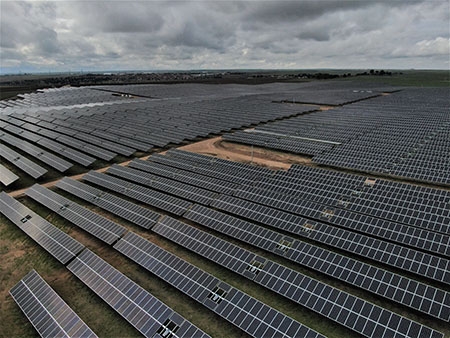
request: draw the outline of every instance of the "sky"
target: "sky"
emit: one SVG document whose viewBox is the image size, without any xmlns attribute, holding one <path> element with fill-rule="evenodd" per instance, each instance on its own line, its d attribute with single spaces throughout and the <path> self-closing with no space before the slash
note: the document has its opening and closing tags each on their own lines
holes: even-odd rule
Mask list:
<svg viewBox="0 0 450 338">
<path fill-rule="evenodd" d="M 0 73 L 87 71 L 224 69 L 312 69 L 323 68 L 346 69 L 450 69 L 450 0 L 390 0 L 238 1 L 103 1 L 89 0 L 67 1 L 0 1 L 1 22 L 0 43 Z"/>
</svg>

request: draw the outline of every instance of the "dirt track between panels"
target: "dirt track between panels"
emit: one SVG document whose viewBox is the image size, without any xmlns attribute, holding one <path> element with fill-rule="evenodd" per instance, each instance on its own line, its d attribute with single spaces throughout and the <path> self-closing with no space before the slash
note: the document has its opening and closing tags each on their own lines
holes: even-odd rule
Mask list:
<svg viewBox="0 0 450 338">
<path fill-rule="evenodd" d="M 277 151 L 259 147 L 255 147 L 229 142 L 223 140 L 222 137 L 216 137 L 178 148 L 178 149 L 206 155 L 210 155 L 216 157 L 228 160 L 245 163 L 250 163 L 276 170 L 288 170 L 292 164 L 296 164 L 311 165 L 311 158 L 304 156 L 296 155 Z"/>
</svg>

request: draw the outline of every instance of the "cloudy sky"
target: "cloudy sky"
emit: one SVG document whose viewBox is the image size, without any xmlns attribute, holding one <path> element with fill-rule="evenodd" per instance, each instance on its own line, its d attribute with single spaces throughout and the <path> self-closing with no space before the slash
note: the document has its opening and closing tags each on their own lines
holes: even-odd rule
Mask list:
<svg viewBox="0 0 450 338">
<path fill-rule="evenodd" d="M 364 0 L 342 1 L 317 0 L 309 1 L 152 1 L 33 1 L 25 2 L 1 0 L 1 56 L 1 73 L 24 72 L 115 70 L 158 70 L 266 68 L 300 69 L 315 68 L 449 69 L 450 53 L 450 0 Z"/>
</svg>

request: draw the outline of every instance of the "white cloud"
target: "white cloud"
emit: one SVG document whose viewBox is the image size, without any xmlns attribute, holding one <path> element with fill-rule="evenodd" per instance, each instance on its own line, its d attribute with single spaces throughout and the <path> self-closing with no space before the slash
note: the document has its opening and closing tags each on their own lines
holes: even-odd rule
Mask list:
<svg viewBox="0 0 450 338">
<path fill-rule="evenodd" d="M 448 68 L 450 5 L 447 0 L 421 1 L 345 1 L 329 0 L 319 1 L 303 0 L 299 1 L 247 1 L 241 2 L 179 1 L 81 1 L 29 2 L 1 1 L 1 72 L 16 71 L 21 67 L 38 71 L 52 65 L 54 70 L 93 69 L 183 69 L 206 68 Z"/>
</svg>

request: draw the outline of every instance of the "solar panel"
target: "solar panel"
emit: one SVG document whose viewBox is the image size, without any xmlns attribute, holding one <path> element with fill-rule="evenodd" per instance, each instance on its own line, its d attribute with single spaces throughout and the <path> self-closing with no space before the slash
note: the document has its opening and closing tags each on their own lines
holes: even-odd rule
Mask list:
<svg viewBox="0 0 450 338">
<path fill-rule="evenodd" d="M 73 258 L 84 249 L 83 245 L 66 234 L 26 207 L 4 192 L 0 193 L 0 212 L 52 255 L 61 263 L 65 264 Z"/>
<path fill-rule="evenodd" d="M 450 274 L 442 273 L 440 269 L 447 271 L 450 267 L 450 261 L 446 259 L 416 250 L 368 236 L 334 227 L 328 227 L 320 223 L 311 221 L 306 223 L 315 225 L 319 231 L 310 231 L 308 236 L 315 240 L 349 251 L 361 256 L 387 264 L 432 279 L 446 283 L 450 283 Z M 300 201 L 295 196 L 276 194 L 264 194 L 252 193 L 241 191 L 235 195 L 245 199 L 250 200 L 257 203 L 259 209 L 265 209 L 260 204 L 299 214 L 305 213 L 302 209 L 305 204 Z M 333 208 L 325 207 L 322 212 L 314 211 L 317 214 L 326 222 L 333 218 L 335 213 L 340 213 Z M 292 232 L 292 223 L 286 222 L 276 222 L 281 228 L 285 226 L 290 227 Z M 253 217 L 263 218 L 265 216 L 259 215 L 257 211 Z M 244 211 L 250 216 L 253 212 L 249 209 Z M 295 233 L 300 233 L 301 228 L 297 228 Z M 410 236 L 408 233 L 406 234 L 399 234 L 399 236 Z M 239 207 L 233 210 L 238 211 Z M 432 261 L 432 265 L 428 264 Z"/>
<path fill-rule="evenodd" d="M 196 187 L 169 179 L 138 170 L 118 165 L 113 165 L 105 172 L 114 175 L 161 191 L 167 193 L 189 200 L 208 205 L 210 203 L 217 197 L 217 193 L 197 187 Z"/>
<path fill-rule="evenodd" d="M 57 170 L 63 172 L 67 170 L 73 166 L 73 164 L 34 145 L 30 143 L 5 132 L 1 130 L 0 134 L 0 138 L 2 141 L 7 143 L 22 150 L 28 154 Z"/>
<path fill-rule="evenodd" d="M 81 206 L 74 202 L 38 184 L 35 184 L 25 192 L 27 195 L 56 213 L 108 244 L 111 244 L 118 240 L 127 230 L 122 226 Z"/>
<path fill-rule="evenodd" d="M 257 337 L 324 337 L 318 333 L 295 321 L 291 318 L 266 305 L 185 261 L 137 235 L 129 232 L 113 246 L 119 251 L 129 258 L 200 303 L 252 336 Z M 280 319 L 275 322 L 274 317 Z"/>
<path fill-rule="evenodd" d="M 102 159 L 106 161 L 110 161 L 118 155 L 113 152 L 96 146 L 74 138 L 66 135 L 62 135 L 57 137 L 55 141 L 62 143 L 74 148 L 78 149 L 91 155 L 98 158 Z M 60 128 L 56 129 L 60 131 Z"/>
<path fill-rule="evenodd" d="M 71 148 L 49 139 L 41 138 L 37 143 L 40 145 L 60 154 L 65 157 L 72 160 L 77 163 L 82 165 L 86 167 L 94 163 L 96 159 L 94 157 L 90 156 Z"/>
<path fill-rule="evenodd" d="M 95 161 L 95 158 L 91 157 L 76 150 L 65 146 L 55 141 L 43 136 L 48 136 L 54 139 L 59 135 L 52 131 L 47 130 L 38 126 L 27 123 L 18 128 L 12 125 L 7 125 L 4 129 L 16 135 L 26 139 L 53 151 L 84 166 L 87 166 L 91 164 Z M 29 130 L 33 132 L 27 131 Z"/>
<path fill-rule="evenodd" d="M 83 180 L 87 181 L 111 190 L 152 206 L 177 215 L 181 215 L 191 206 L 190 202 L 174 197 L 164 193 L 135 184 L 104 174 L 93 171 L 90 171 L 89 173 L 83 176 Z"/>
<path fill-rule="evenodd" d="M 239 185 L 229 182 L 225 182 L 219 179 L 202 175 L 168 166 L 155 162 L 146 161 L 138 159 L 135 159 L 129 163 L 129 167 L 137 169 L 176 180 L 182 182 L 204 188 L 205 189 L 220 193 L 232 194 Z"/>
<path fill-rule="evenodd" d="M 212 235 L 169 217 L 165 218 L 153 227 L 153 231 L 189 249 L 194 252 L 254 281 L 282 295 L 359 333 L 368 337 L 372 337 L 372 331 L 397 332 L 398 335 L 414 337 L 420 336 L 419 332 L 426 333 L 433 335 L 432 330 L 428 328 L 422 328 L 418 331 L 409 331 L 411 324 L 409 319 L 391 313 L 391 317 L 399 317 L 387 323 L 381 322 L 378 314 L 386 310 L 382 308 L 327 285 L 300 273 L 269 260 Z M 348 315 L 355 310 L 346 304 L 362 303 L 363 311 L 355 313 L 349 319 Z M 337 316 L 333 316 L 324 309 L 334 307 Z M 447 321 L 450 315 L 450 306 L 443 310 L 447 311 Z M 450 301 L 450 295 L 447 295 L 446 299 Z"/>
<path fill-rule="evenodd" d="M 95 334 L 82 320 L 64 301 L 45 281 L 35 270 L 32 270 L 17 283 L 9 292 L 41 337 L 97 337 Z"/>
<path fill-rule="evenodd" d="M 183 216 L 188 219 L 270 252 L 281 256 L 285 258 L 356 286 L 378 295 L 439 318 L 448 321 L 450 317 L 450 306 L 446 303 L 450 302 L 450 294 L 444 291 L 374 266 L 316 246 L 311 244 L 299 241 L 262 227 L 199 205 L 195 205 Z M 427 289 L 431 290 L 430 294 L 434 294 L 431 299 Z M 441 270 L 441 274 L 446 275 L 447 271 Z M 448 299 L 442 303 L 443 298 Z"/>
<path fill-rule="evenodd" d="M 339 208 L 321 207 L 312 202 L 282 203 L 275 197 L 271 198 L 264 198 L 254 194 L 238 193 L 241 197 L 253 200 L 254 202 L 235 197 L 222 195 L 211 204 L 215 207 L 273 227 L 285 230 L 344 250 L 353 252 L 359 255 L 363 253 L 359 248 L 354 248 L 347 243 L 347 239 L 378 251 L 390 252 L 404 248 L 398 244 L 391 244 L 386 241 L 377 239 L 371 236 L 360 234 L 333 226 L 324 223 L 337 224 L 356 231 L 373 235 L 381 232 L 381 237 L 405 244 L 431 252 L 425 254 L 435 253 L 448 256 L 449 250 L 450 236 L 447 236 L 397 224 L 392 224 L 374 219 L 369 219 L 362 215 L 351 215 L 346 211 Z M 285 210 L 295 210 L 297 215 L 270 207 L 271 206 L 281 208 Z M 382 258 L 371 254 L 372 259 Z M 335 241 L 335 238 L 342 238 L 343 241 Z M 304 225 L 310 228 L 305 230 Z M 307 217 L 296 216 L 299 214 Z M 310 219 L 321 220 L 319 222 Z M 265 204 L 256 203 L 261 201 Z M 383 259 L 382 262 L 387 262 Z"/>
<path fill-rule="evenodd" d="M 75 180 L 65 177 L 56 183 L 57 187 L 71 193 L 76 196 L 83 199 L 125 219 L 137 225 L 147 229 L 151 228 L 161 216 L 161 215 L 148 209 L 106 192 Z"/>
<path fill-rule="evenodd" d="M 1 164 L 0 165 L 0 181 L 4 186 L 8 186 L 20 178 L 7 168 Z"/>
<path fill-rule="evenodd" d="M 146 337 L 194 337 L 205 338 L 209 336 L 170 308 L 137 284 L 96 255 L 91 250 L 86 249 L 66 267 L 110 306 Z"/>
<path fill-rule="evenodd" d="M 47 173 L 47 169 L 40 166 L 27 158 L 22 156 L 18 153 L 3 144 L 0 144 L 0 156 L 4 158 L 12 164 L 18 168 L 25 172 L 31 176 L 35 179 L 37 179 Z"/>
<path fill-rule="evenodd" d="M 91 134 L 80 132 L 78 132 L 74 137 L 85 142 L 97 145 L 100 147 L 104 148 L 125 156 L 130 156 L 135 153 L 136 149 L 123 145 L 100 138 L 102 137 L 97 137 Z"/>
</svg>

